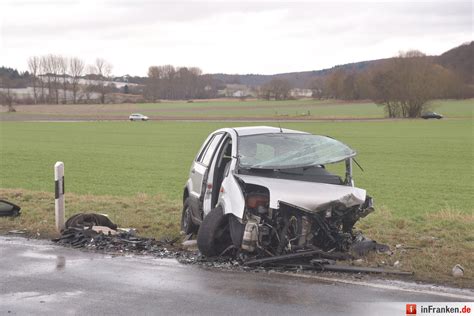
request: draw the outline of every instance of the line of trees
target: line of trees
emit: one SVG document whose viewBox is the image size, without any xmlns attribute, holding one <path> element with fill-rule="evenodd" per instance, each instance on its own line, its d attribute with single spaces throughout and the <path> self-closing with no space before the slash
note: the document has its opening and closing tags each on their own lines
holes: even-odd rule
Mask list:
<svg viewBox="0 0 474 316">
<path fill-rule="evenodd" d="M 397 57 L 382 61 L 365 70 L 348 70 L 337 68 L 325 76 L 312 79 L 308 86 L 312 91 L 313 97 L 318 99 L 329 98 L 348 100 L 361 100 L 368 99 L 372 100 L 377 104 L 384 107 L 388 117 L 416 118 L 426 111 L 430 100 L 441 98 L 467 98 L 473 96 L 473 91 L 471 87 L 463 82 L 460 76 L 438 64 L 433 62 L 433 59 L 418 51 L 401 52 Z"/>
<path fill-rule="evenodd" d="M 285 100 L 290 97 L 291 85 L 289 80 L 276 78 L 261 86 L 258 92 L 258 96 L 263 99 L 268 100 L 274 99 L 277 100 Z"/>
<path fill-rule="evenodd" d="M 54 104 L 79 103 L 90 102 L 94 100 L 105 103 L 107 94 L 116 90 L 115 86 L 111 83 L 112 65 L 104 59 L 97 58 L 93 64 L 87 66 L 82 59 L 75 57 L 69 58 L 59 55 L 50 54 L 42 56 L 33 56 L 27 59 L 28 71 L 22 74 L 15 70 L 8 68 L 4 68 L 0 73 L 0 101 L 11 108 L 14 102 L 32 103 L 37 104 L 41 103 Z M 14 93 L 11 89 L 20 88 L 27 88 L 32 87 L 32 100 L 28 101 L 31 97 L 28 93 L 21 101 L 21 96 Z"/>
<path fill-rule="evenodd" d="M 168 99 L 172 100 L 183 99 L 191 99 L 214 98 L 217 96 L 218 85 L 217 81 L 213 79 L 211 75 L 203 75 L 202 70 L 196 67 L 175 67 L 171 65 L 164 65 L 160 66 L 151 66 L 148 70 L 148 75 L 144 92 L 144 97 L 148 100 L 154 102 L 160 99 Z"/>
<path fill-rule="evenodd" d="M 330 98 L 348 100 L 371 100 L 383 107 L 389 117 L 418 117 L 426 110 L 430 100 L 438 98 L 463 98 L 474 97 L 474 84 L 471 73 L 463 68 L 473 68 L 469 53 L 474 49 L 473 42 L 469 46 L 456 48 L 439 57 L 427 56 L 418 51 L 410 51 L 389 59 L 371 62 L 368 66 L 348 68 L 348 66 L 336 67 L 321 76 L 312 77 L 308 83 L 306 91 L 301 94 L 292 90 L 291 82 L 284 77 L 276 77 L 261 86 L 253 86 L 259 98 L 270 100 L 283 100 L 292 98 L 292 93 L 306 96 L 309 89 L 312 93 L 312 97 L 317 99 Z M 87 65 L 77 57 L 68 58 L 58 55 L 51 54 L 42 56 L 33 56 L 28 59 L 28 70 L 21 74 L 15 69 L 0 67 L 0 103 L 9 107 L 9 111 L 14 111 L 13 104 L 19 103 L 18 96 L 12 89 L 29 88 L 26 94 L 31 101 L 22 100 L 23 103 L 44 103 L 55 104 L 100 102 L 104 103 L 117 100 L 120 95 L 109 96 L 110 93 L 119 91 L 112 82 L 112 65 L 103 59 L 97 58 L 93 65 Z M 141 102 L 168 99 L 172 100 L 214 98 L 218 97 L 218 91 L 229 88 L 222 81 L 204 73 L 198 67 L 175 67 L 171 65 L 149 66 L 147 77 L 135 77 L 125 76 L 114 80 L 125 82 L 135 82 L 132 89 L 126 84 L 122 91 L 127 94 L 126 99 L 118 102 Z M 241 93 L 232 93 L 231 96 L 243 98 L 247 96 L 243 91 L 236 91 Z"/>
</svg>

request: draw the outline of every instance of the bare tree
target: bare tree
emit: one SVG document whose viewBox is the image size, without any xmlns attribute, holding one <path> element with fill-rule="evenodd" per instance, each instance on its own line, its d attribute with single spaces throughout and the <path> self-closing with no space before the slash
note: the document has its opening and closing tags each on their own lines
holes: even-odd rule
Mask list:
<svg viewBox="0 0 474 316">
<path fill-rule="evenodd" d="M 33 56 L 28 59 L 28 68 L 30 73 L 32 77 L 33 92 L 34 98 L 34 103 L 37 104 L 38 102 L 37 91 L 38 75 L 40 71 L 40 58 L 37 56 Z"/>
<path fill-rule="evenodd" d="M 47 89 L 48 93 L 47 94 L 46 103 L 51 103 L 52 101 L 53 92 L 52 73 L 52 68 L 50 64 L 50 60 L 49 56 L 45 55 L 46 56 L 41 56 L 41 60 L 42 78 L 46 81 Z"/>
<path fill-rule="evenodd" d="M 268 99 L 273 98 L 276 100 L 285 100 L 289 98 L 291 87 L 289 80 L 275 78 L 266 84 L 261 87 L 260 91 L 260 95 L 265 99 L 270 100 Z"/>
<path fill-rule="evenodd" d="M 45 92 L 45 79 L 46 73 L 45 64 L 45 60 L 44 56 L 40 56 L 42 57 L 39 57 L 39 76 L 38 74 L 40 87 L 41 95 L 41 99 L 40 97 L 41 103 L 46 103 Z"/>
<path fill-rule="evenodd" d="M 71 77 L 71 87 L 73 95 L 73 103 L 76 104 L 77 100 L 77 94 L 79 87 L 79 82 L 80 78 L 83 74 L 83 73 L 85 66 L 84 62 L 80 59 L 76 57 L 74 57 L 69 60 L 69 69 Z"/>
<path fill-rule="evenodd" d="M 310 90 L 312 91 L 312 97 L 319 100 L 323 98 L 325 94 L 325 82 L 323 78 L 321 77 L 316 77 L 311 79 L 308 85 Z"/>
<path fill-rule="evenodd" d="M 148 70 L 148 77 L 145 90 L 145 97 L 149 100 L 153 102 L 154 102 L 160 98 L 160 81 L 162 77 L 162 75 L 160 67 L 156 66 L 150 66 Z"/>
<path fill-rule="evenodd" d="M 102 104 L 104 104 L 106 95 L 110 90 L 110 87 L 105 83 L 110 80 L 110 78 L 112 70 L 112 65 L 103 59 L 99 58 L 97 58 L 94 65 L 94 73 L 97 77 L 97 89 L 100 94 L 100 99 Z"/>
<path fill-rule="evenodd" d="M 51 54 L 42 57 L 42 62 L 47 79 L 48 89 L 48 99 L 51 104 L 54 96 L 55 103 L 59 105 L 59 80 L 60 64 L 58 56 Z"/>
<path fill-rule="evenodd" d="M 4 106 L 7 106 L 8 110 L 8 112 L 16 112 L 15 107 L 14 109 L 13 103 L 15 99 L 15 94 L 11 92 L 11 89 L 13 85 L 13 81 L 7 76 L 0 76 L 0 88 L 2 88 L 2 91 L 0 91 L 0 104 Z"/>
<path fill-rule="evenodd" d="M 67 104 L 67 98 L 68 78 L 68 70 L 69 66 L 67 57 L 59 56 L 57 56 L 58 69 L 58 73 L 60 74 L 62 80 L 63 98 L 63 103 Z"/>
<path fill-rule="evenodd" d="M 155 101 L 158 99 L 184 99 L 203 98 L 216 95 L 217 91 L 215 80 L 209 75 L 203 75 L 201 69 L 196 67 L 175 67 L 171 65 L 163 65 L 161 66 L 151 66 L 148 70 L 148 77 L 146 81 L 146 86 L 144 90 L 144 94 L 145 98 L 151 101 Z"/>
<path fill-rule="evenodd" d="M 372 82 L 375 90 L 373 98 L 375 102 L 385 107 L 389 117 L 396 117 L 415 118 L 420 116 L 426 109 L 430 100 L 440 97 L 443 90 L 440 86 L 440 77 L 444 74 L 438 70 L 442 66 L 434 65 L 425 55 L 418 51 L 410 51 L 406 53 L 402 53 L 396 58 L 390 60 L 380 67 L 374 76 Z"/>
</svg>

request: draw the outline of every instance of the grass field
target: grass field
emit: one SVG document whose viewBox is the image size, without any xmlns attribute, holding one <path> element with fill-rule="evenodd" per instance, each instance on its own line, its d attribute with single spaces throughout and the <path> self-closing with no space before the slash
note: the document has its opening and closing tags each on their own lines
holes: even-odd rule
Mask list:
<svg viewBox="0 0 474 316">
<path fill-rule="evenodd" d="M 108 213 L 112 219 L 123 226 L 137 227 L 142 234 L 152 236 L 177 235 L 182 191 L 192 159 L 205 138 L 212 131 L 223 126 L 254 125 L 258 123 L 180 122 L 162 122 L 153 121 L 144 123 L 116 122 L 82 122 L 72 123 L 2 122 L 0 126 L 0 195 L 18 203 L 23 207 L 24 213 L 19 219 L 0 219 L 0 232 L 12 228 L 27 228 L 32 232 L 50 236 L 53 232 L 53 164 L 59 160 L 65 162 L 68 215 L 80 211 L 96 211 Z M 429 121 L 419 120 L 390 121 L 311 122 L 281 122 L 283 127 L 332 136 L 347 143 L 359 152 L 358 160 L 366 171 L 355 170 L 356 185 L 366 189 L 375 199 L 377 212 L 362 220 L 358 226 L 365 233 L 379 241 L 388 243 L 393 247 L 397 244 L 411 246 L 406 252 L 398 252 L 384 263 L 400 260 L 403 268 L 415 270 L 417 279 L 452 283 L 448 272 L 454 264 L 461 263 L 467 270 L 465 279 L 454 281 L 459 285 L 472 287 L 474 276 L 474 207 L 473 203 L 474 169 L 473 161 L 474 155 L 473 119 Z M 466 105 L 461 102 L 460 108 L 465 109 Z"/>
<path fill-rule="evenodd" d="M 383 108 L 367 101 L 355 102 L 350 102 L 335 100 L 318 100 L 307 99 L 303 100 L 273 101 L 250 100 L 246 101 L 213 100 L 209 101 L 196 101 L 189 103 L 182 101 L 165 102 L 150 104 L 116 104 L 94 105 L 57 105 L 17 106 L 17 113 L 0 113 L 0 120 L 26 120 L 91 119 L 99 119 L 104 120 L 108 119 L 121 120 L 127 119 L 129 114 L 133 112 L 139 112 L 149 116 L 153 119 L 199 119 L 203 120 L 242 119 L 347 119 L 379 119 L 385 116 Z M 430 108 L 439 112 L 449 118 L 472 118 L 474 100 L 442 100 L 434 101 L 430 104 Z"/>
</svg>

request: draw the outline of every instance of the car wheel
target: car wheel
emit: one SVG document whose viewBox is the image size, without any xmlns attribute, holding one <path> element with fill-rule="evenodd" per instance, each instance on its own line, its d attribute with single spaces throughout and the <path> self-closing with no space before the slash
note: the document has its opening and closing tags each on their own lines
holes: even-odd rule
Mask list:
<svg viewBox="0 0 474 316">
<path fill-rule="evenodd" d="M 198 229 L 198 227 L 192 220 L 192 218 L 193 208 L 189 198 L 188 198 L 184 201 L 183 206 L 182 216 L 181 223 L 181 231 L 182 231 L 186 234 L 193 234 L 197 233 Z"/>
<path fill-rule="evenodd" d="M 208 257 L 216 256 L 220 254 L 228 247 L 232 244 L 229 229 L 229 223 L 228 218 L 224 215 L 222 207 L 218 206 L 210 211 L 204 219 L 199 229 L 197 237 L 197 242 L 198 248 L 202 254 Z"/>
</svg>

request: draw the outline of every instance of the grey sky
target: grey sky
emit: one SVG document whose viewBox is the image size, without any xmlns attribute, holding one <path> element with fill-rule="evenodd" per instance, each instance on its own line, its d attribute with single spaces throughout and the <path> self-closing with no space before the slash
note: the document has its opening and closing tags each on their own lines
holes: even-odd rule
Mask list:
<svg viewBox="0 0 474 316">
<path fill-rule="evenodd" d="M 311 1 L 297 2 L 251 1 L 230 2 L 218 1 L 134 1 L 130 0 L 108 1 L 0 1 L 0 64 L 25 70 L 28 56 L 53 53 L 68 56 L 78 56 L 90 64 L 99 56 L 114 64 L 113 74 L 145 75 L 149 65 L 172 64 L 176 66 L 197 66 L 207 73 L 261 73 L 266 74 L 321 69 L 344 63 L 395 56 L 401 50 L 418 49 L 428 54 L 438 54 L 472 39 L 472 19 L 473 11 L 471 1 Z"/>
</svg>

